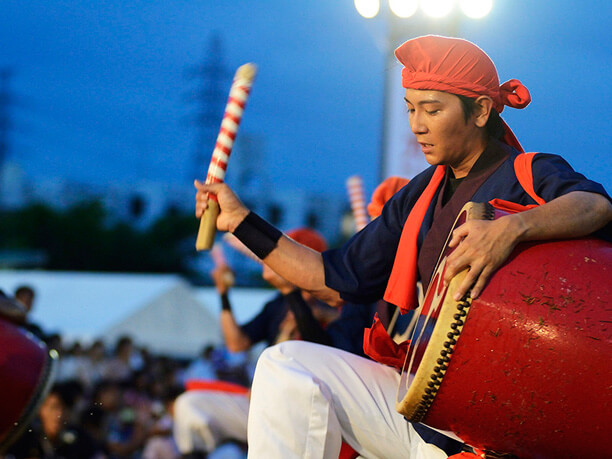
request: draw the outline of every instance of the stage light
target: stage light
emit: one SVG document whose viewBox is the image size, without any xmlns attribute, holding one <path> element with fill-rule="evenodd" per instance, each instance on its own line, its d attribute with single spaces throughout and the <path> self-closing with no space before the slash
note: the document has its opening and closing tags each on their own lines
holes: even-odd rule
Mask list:
<svg viewBox="0 0 612 459">
<path fill-rule="evenodd" d="M 464 14 L 469 17 L 474 19 L 478 19 L 482 18 L 487 15 L 492 10 L 493 0 L 460 0 L 460 7 Z"/>
<path fill-rule="evenodd" d="M 418 6 L 418 0 L 389 0 L 389 6 L 392 12 L 397 16 L 401 18 L 406 18 L 410 17 L 416 13 Z"/>
<path fill-rule="evenodd" d="M 365 18 L 371 18 L 375 17 L 378 13 L 380 9 L 380 0 L 354 0 L 355 7 L 360 15 Z"/>
<path fill-rule="evenodd" d="M 442 18 L 450 13 L 454 5 L 454 0 L 421 0 L 420 5 L 423 12 L 427 15 L 436 18 Z"/>
</svg>

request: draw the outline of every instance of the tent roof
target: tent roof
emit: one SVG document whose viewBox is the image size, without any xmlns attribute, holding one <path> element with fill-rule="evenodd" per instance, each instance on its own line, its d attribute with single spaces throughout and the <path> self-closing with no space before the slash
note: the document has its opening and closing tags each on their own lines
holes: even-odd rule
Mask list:
<svg viewBox="0 0 612 459">
<path fill-rule="evenodd" d="M 40 325 L 46 333 L 57 332 L 67 339 L 91 340 L 120 329 L 120 324 L 131 324 L 135 327 L 146 320 L 150 331 L 156 329 L 160 340 L 169 343 L 181 336 L 187 338 L 185 326 L 179 330 L 176 321 L 171 324 L 170 319 L 176 311 L 173 305 L 178 302 L 182 304 L 183 320 L 187 317 L 185 312 L 189 310 L 190 324 L 214 323 L 214 327 L 201 326 L 209 331 L 204 338 L 212 337 L 214 328 L 218 334 L 218 320 L 220 301 L 214 288 L 193 288 L 177 275 L 34 271 L 0 270 L 0 287 L 8 295 L 12 295 L 16 287 L 26 284 L 34 288 L 36 296 L 31 319 Z M 234 288 L 229 294 L 238 323 L 243 323 L 252 318 L 275 293 L 271 290 Z M 197 335 L 197 326 L 189 328 L 191 338 Z M 205 345 L 202 341 L 197 350 Z"/>
</svg>

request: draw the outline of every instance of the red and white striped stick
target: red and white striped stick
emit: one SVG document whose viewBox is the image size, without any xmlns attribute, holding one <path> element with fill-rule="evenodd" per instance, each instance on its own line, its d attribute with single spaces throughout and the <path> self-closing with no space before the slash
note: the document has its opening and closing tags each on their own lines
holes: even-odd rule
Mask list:
<svg viewBox="0 0 612 459">
<path fill-rule="evenodd" d="M 348 178 L 346 182 L 346 186 L 355 223 L 356 231 L 358 232 L 362 229 L 370 222 L 366 210 L 366 204 L 363 186 L 363 182 L 360 176 L 355 175 Z"/>
<path fill-rule="evenodd" d="M 237 69 L 230 90 L 227 104 L 209 167 L 206 179 L 206 184 L 223 182 L 229 158 L 243 113 L 257 70 L 255 65 L 250 63 L 243 65 Z M 210 195 L 208 202 L 208 207 L 201 219 L 196 245 L 196 250 L 206 250 L 212 248 L 216 227 L 216 221 L 219 211 L 216 196 Z"/>
<path fill-rule="evenodd" d="M 221 243 L 215 243 L 212 248 L 210 253 L 214 263 L 215 267 L 224 267 L 228 266 L 224 252 Z"/>
<path fill-rule="evenodd" d="M 234 274 L 228 265 L 225 256 L 221 243 L 215 243 L 212 248 L 210 252 L 212 258 L 215 266 L 215 268 L 222 270 L 226 284 L 231 287 L 235 282 L 235 278 Z"/>
</svg>

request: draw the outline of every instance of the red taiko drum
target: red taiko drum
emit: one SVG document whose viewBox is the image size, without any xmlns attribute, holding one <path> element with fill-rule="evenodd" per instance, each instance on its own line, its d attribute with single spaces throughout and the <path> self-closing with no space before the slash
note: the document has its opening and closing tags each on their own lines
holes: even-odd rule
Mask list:
<svg viewBox="0 0 612 459">
<path fill-rule="evenodd" d="M 508 260 L 494 275 L 478 299 L 457 301 L 451 298 L 466 273 L 456 276 L 446 289 L 441 281 L 450 250 L 444 250 L 429 287 L 417 326 L 414 331 L 399 390 L 397 408 L 408 420 L 454 432 L 468 444 L 486 450 L 534 458 L 601 457 L 612 454 L 612 299 L 612 244 L 592 238 L 539 243 L 520 244 Z M 492 216 L 492 208 L 475 210 L 471 202 L 463 209 L 454 227 L 471 218 L 480 218 L 487 213 Z M 503 215 L 495 210 L 495 219 Z"/>
<path fill-rule="evenodd" d="M 57 352 L 53 350 L 49 352 L 43 343 L 24 329 L 0 316 L 0 453 L 10 445 L 21 433 L 35 415 L 39 405 L 43 400 L 53 381 L 53 374 L 57 357 Z"/>
</svg>

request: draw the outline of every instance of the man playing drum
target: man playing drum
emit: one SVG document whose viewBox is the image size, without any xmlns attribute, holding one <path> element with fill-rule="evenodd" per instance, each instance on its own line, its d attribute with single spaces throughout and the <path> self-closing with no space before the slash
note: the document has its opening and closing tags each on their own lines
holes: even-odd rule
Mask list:
<svg viewBox="0 0 612 459">
<path fill-rule="evenodd" d="M 319 254 L 295 243 L 247 209 L 225 184 L 203 185 L 197 181 L 196 215 L 200 216 L 207 207 L 207 193 L 216 194 L 221 210 L 216 224 L 219 230 L 232 232 L 275 271 L 294 284 L 332 305 L 345 301 L 365 303 L 383 298 L 405 310 L 415 307 L 415 283 L 420 279 L 426 289 L 441 249 L 460 209 L 467 201 L 484 202 L 497 198 L 524 206 L 538 203 L 519 183 L 514 167 L 516 157 L 523 154 L 520 144 L 499 115 L 505 105 L 523 109 L 530 101 L 529 91 L 517 80 L 511 80 L 500 86 L 496 68 L 488 56 L 475 45 L 465 40 L 435 36 L 426 36 L 407 41 L 394 52 L 403 65 L 402 80 L 411 128 L 431 167 L 415 177 L 386 204 L 380 216 L 340 248 Z M 268 349 L 260 358 L 254 379 L 249 424 L 249 454 L 253 457 L 337 457 L 342 438 L 365 457 L 446 457 L 446 453 L 424 442 L 393 406 L 400 375 L 396 369 L 333 349 L 323 349 L 308 343 L 284 343 Z M 454 231 L 450 245 L 456 248 L 448 260 L 445 283 L 468 266 L 470 270 L 456 292 L 458 298 L 470 291 L 472 298 L 478 297 L 490 276 L 505 261 L 518 242 L 573 238 L 593 234 L 612 240 L 612 203 L 602 186 L 584 178 L 557 155 L 537 154 L 530 167 L 536 197 L 544 203 L 529 210 L 490 221 L 470 220 Z M 369 355 L 384 356 L 385 349 L 370 349 Z"/>
</svg>

